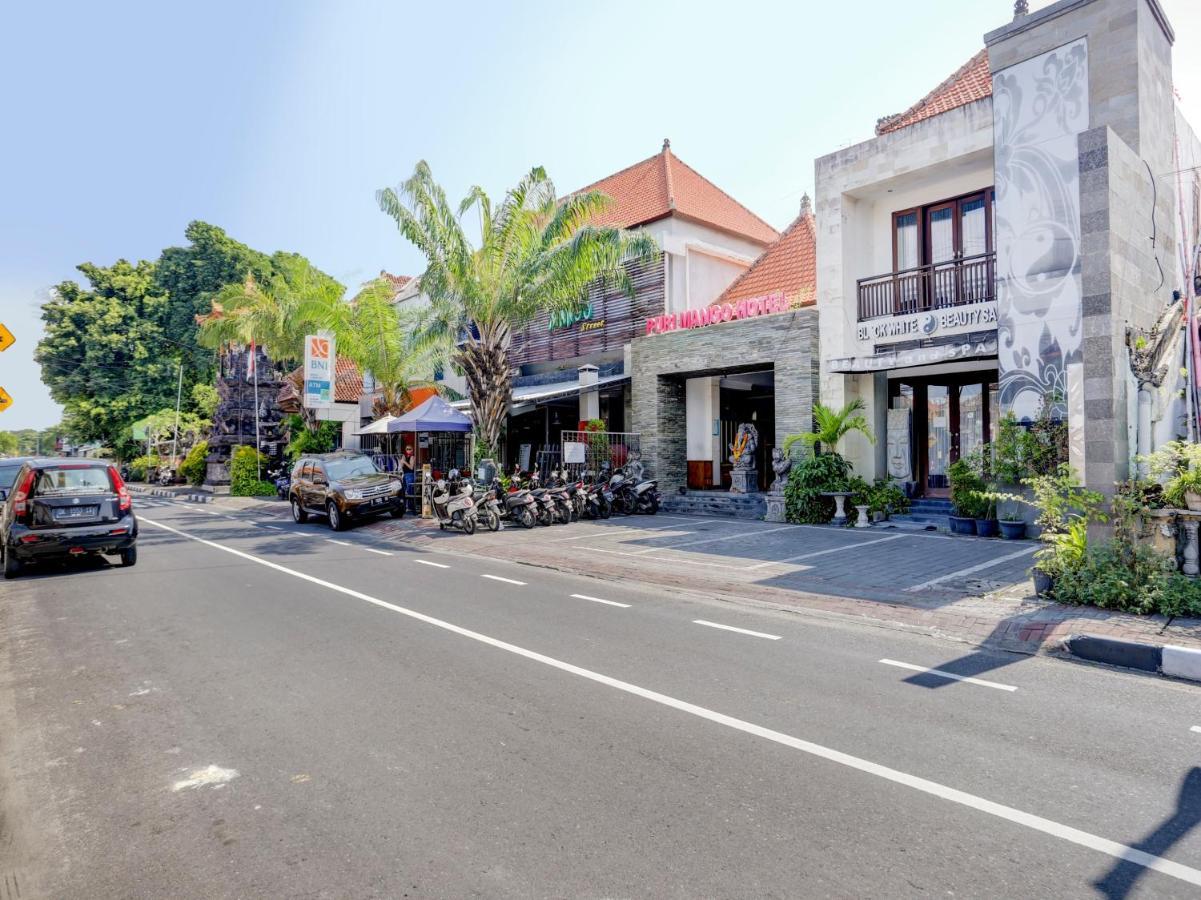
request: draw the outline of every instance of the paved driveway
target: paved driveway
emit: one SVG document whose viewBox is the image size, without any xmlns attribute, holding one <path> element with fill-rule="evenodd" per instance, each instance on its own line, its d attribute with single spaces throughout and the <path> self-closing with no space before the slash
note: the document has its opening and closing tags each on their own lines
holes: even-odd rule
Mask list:
<svg viewBox="0 0 1201 900">
<path fill-rule="evenodd" d="M 496 534 L 478 533 L 472 543 L 473 550 L 500 550 L 516 558 L 531 557 L 535 561 L 570 557 L 576 566 L 586 556 L 620 562 L 630 575 L 653 572 L 658 579 L 675 572 L 685 582 L 708 578 L 835 596 L 936 605 L 969 595 L 1009 588 L 1016 593 L 1029 593 L 1028 569 L 1037 543 L 955 537 L 882 528 L 856 529 L 790 525 L 662 514 L 534 529 L 507 528 Z"/>
</svg>

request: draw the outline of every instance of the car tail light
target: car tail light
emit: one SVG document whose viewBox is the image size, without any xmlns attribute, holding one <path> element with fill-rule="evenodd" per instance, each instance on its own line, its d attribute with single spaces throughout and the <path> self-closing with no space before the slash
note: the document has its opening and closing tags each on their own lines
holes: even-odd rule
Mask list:
<svg viewBox="0 0 1201 900">
<path fill-rule="evenodd" d="M 113 490 L 117 493 L 119 500 L 119 511 L 129 511 L 132 505 L 131 496 L 126 486 L 117 469 L 113 466 L 109 466 L 108 471 Z"/>
<path fill-rule="evenodd" d="M 18 486 L 17 484 L 13 497 L 14 515 L 20 519 L 27 517 L 30 511 L 29 499 L 36 473 L 34 469 L 29 469 Z"/>
</svg>

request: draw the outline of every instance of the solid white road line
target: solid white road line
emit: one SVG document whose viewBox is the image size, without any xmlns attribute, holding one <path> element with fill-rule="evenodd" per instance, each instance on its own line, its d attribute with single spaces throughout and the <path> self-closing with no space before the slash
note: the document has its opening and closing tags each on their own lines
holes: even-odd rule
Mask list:
<svg viewBox="0 0 1201 900">
<path fill-rule="evenodd" d="M 342 546 L 346 546 L 349 547 L 354 545 L 349 542 L 332 539 L 325 539 L 330 543 Z"/>
<path fill-rule="evenodd" d="M 763 535 L 785 530 L 792 530 L 795 526 L 790 525 L 779 526 L 781 527 L 743 532 L 681 543 L 677 544 L 651 548 L 641 551 L 636 551 L 633 555 L 671 550 L 717 542 L 721 542 L 746 537 Z"/>
<path fill-rule="evenodd" d="M 857 549 L 874 544 L 895 540 L 910 536 L 905 534 L 899 534 L 866 541 L 859 541 L 844 546 L 815 551 L 779 560 L 768 561 L 747 567 L 749 569 L 757 569 L 773 565 L 785 564 L 823 555 Z"/>
<path fill-rule="evenodd" d="M 1201 871 L 1055 821 L 831 748 L 777 731 L 563 661 L 371 596 L 146 518 L 148 524 L 257 564 L 492 647 L 725 727 L 797 750 L 801 752 L 1033 830 L 1161 873 L 1201 888 Z"/>
<path fill-rule="evenodd" d="M 480 577 L 492 580 L 506 583 L 521 586 L 526 586 L 526 582 L 516 580 L 489 574 L 481 574 Z"/>
<path fill-rule="evenodd" d="M 945 679 L 959 681 L 1010 692 L 1016 691 L 1018 687 L 976 678 L 955 674 L 948 671 L 935 668 L 930 668 L 888 659 L 880 659 L 879 663 L 914 671 L 932 674 Z"/>
<path fill-rule="evenodd" d="M 268 529 L 277 530 L 284 530 L 279 526 L 263 523 L 256 523 L 260 527 Z"/>
<path fill-rule="evenodd" d="M 1021 550 L 944 575 L 910 587 L 905 589 L 906 592 L 916 592 L 936 585 L 949 580 L 972 574 L 1010 560 L 1016 559 L 1034 552 L 1038 546 L 1031 546 Z"/>
<path fill-rule="evenodd" d="M 360 548 L 368 552 L 374 553 L 379 555 L 390 556 L 394 555 L 392 552 L 380 550 L 373 548 L 368 547 L 364 547 Z"/>
<path fill-rule="evenodd" d="M 450 569 L 449 565 L 422 559 L 417 559 L 413 562 L 424 565 L 444 569 Z"/>
<path fill-rule="evenodd" d="M 694 624 L 702 625 L 713 628 L 724 630 L 771 640 L 781 640 L 780 636 L 773 635 L 765 633 L 717 623 L 705 620 L 693 620 Z"/>
<path fill-rule="evenodd" d="M 621 608 L 630 608 L 630 604 L 627 604 L 596 597 L 579 594 L 570 594 L 572 598 L 585 600 L 589 601 L 613 606 Z"/>
<path fill-rule="evenodd" d="M 1195 725 L 1190 728 L 1190 731 L 1193 732 L 1197 733 L 1201 733 L 1201 726 L 1199 726 Z"/>
<path fill-rule="evenodd" d="M 644 555 L 644 552 L 635 553 L 589 546 L 581 549 L 593 552 L 631 557 L 648 560 L 662 561 L 683 564 L 690 566 L 699 566 L 732 570 L 741 571 L 746 571 L 750 567 L 729 565 L 698 560 L 685 559 L 678 557 L 665 557 Z"/>
<path fill-rule="evenodd" d="M 216 515 L 221 515 L 215 511 L 206 509 L 201 511 L 207 513 L 205 514 Z"/>
</svg>

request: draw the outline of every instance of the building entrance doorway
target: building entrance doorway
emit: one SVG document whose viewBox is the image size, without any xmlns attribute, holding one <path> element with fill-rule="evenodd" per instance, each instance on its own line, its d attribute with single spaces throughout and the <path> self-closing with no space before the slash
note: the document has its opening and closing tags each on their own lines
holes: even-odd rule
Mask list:
<svg viewBox="0 0 1201 900">
<path fill-rule="evenodd" d="M 929 497 L 948 497 L 950 493 L 948 470 L 951 464 L 979 449 L 994 439 L 998 413 L 997 370 L 990 370 L 919 377 L 889 379 L 889 408 L 909 410 L 912 434 L 911 449 L 911 466 L 916 494 Z"/>
</svg>

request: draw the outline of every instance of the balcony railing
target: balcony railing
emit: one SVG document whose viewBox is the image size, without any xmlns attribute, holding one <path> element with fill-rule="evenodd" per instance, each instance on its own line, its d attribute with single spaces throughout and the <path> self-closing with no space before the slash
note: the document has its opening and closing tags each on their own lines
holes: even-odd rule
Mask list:
<svg viewBox="0 0 1201 900">
<path fill-rule="evenodd" d="M 995 251 L 983 254 L 860 279 L 857 283 L 859 321 L 991 301 L 995 299 Z"/>
</svg>

